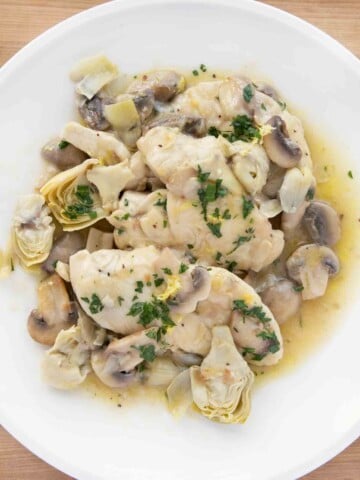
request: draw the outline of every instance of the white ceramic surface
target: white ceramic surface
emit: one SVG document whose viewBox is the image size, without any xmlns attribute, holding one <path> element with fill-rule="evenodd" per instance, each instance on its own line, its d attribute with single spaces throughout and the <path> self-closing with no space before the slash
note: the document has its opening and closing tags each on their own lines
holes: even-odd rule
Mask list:
<svg viewBox="0 0 360 480">
<path fill-rule="evenodd" d="M 0 411 L 2 425 L 34 453 L 53 465 L 78 479 L 175 480 L 273 480 L 293 479 L 318 466 L 349 444 L 360 434 L 359 303 L 345 306 L 343 322 L 331 339 L 295 370 L 255 390 L 251 416 L 245 426 L 224 426 L 212 423 L 199 416 L 191 416 L 176 422 L 161 405 L 145 404 L 136 408 L 119 409 L 92 399 L 82 391 L 58 392 L 41 383 L 39 369 L 42 348 L 32 342 L 26 331 L 26 318 L 35 301 L 35 282 L 19 270 L 1 285 L 0 354 Z M 352 158 L 354 175 L 359 174 L 360 62 L 334 40 L 306 23 L 280 11 L 255 2 L 230 0 L 166 1 L 125 0 L 106 4 L 71 18 L 42 35 L 16 55 L 0 72 L 0 124 L 1 128 L 0 189 L 1 246 L 5 245 L 11 216 L 18 194 L 30 191 L 40 170 L 39 147 L 51 136 L 59 132 L 62 126 L 73 114 L 73 87 L 68 79 L 69 68 L 80 58 L 100 52 L 107 54 L 126 71 L 136 71 L 154 66 L 176 65 L 191 68 L 203 63 L 213 67 L 255 69 L 273 80 L 288 100 L 301 107 L 308 117 L 337 140 L 348 157 Z"/>
</svg>

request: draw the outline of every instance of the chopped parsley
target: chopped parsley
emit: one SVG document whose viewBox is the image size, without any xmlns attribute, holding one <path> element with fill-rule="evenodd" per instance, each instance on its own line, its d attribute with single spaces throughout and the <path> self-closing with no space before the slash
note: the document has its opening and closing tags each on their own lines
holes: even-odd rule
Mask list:
<svg viewBox="0 0 360 480">
<path fill-rule="evenodd" d="M 352 179 L 353 179 L 353 174 L 351 170 L 349 170 L 348 173 L 348 177 Z"/>
<path fill-rule="evenodd" d="M 233 272 L 237 265 L 237 262 L 233 261 L 227 261 L 226 260 L 225 265 L 228 271 Z"/>
<path fill-rule="evenodd" d="M 117 299 L 120 306 L 121 306 L 124 300 L 124 298 L 120 296 L 118 296 Z"/>
<path fill-rule="evenodd" d="M 207 69 L 206 65 L 202 64 L 200 64 L 200 67 L 199 67 L 202 72 L 206 72 L 207 70 Z"/>
<path fill-rule="evenodd" d="M 155 287 L 159 287 L 160 286 L 164 283 L 164 279 L 162 278 L 156 278 L 155 277 L 154 282 Z"/>
<path fill-rule="evenodd" d="M 264 330 L 259 333 L 256 336 L 264 340 L 269 342 L 268 350 L 269 352 L 274 353 L 278 352 L 280 348 L 280 344 L 279 340 L 276 335 L 275 332 L 269 332 L 265 330 Z"/>
<path fill-rule="evenodd" d="M 231 143 L 236 141 L 241 140 L 245 142 L 251 142 L 254 138 L 261 139 L 260 131 L 251 119 L 246 115 L 239 115 L 234 117 L 231 123 L 232 128 L 233 126 L 233 131 L 221 131 L 214 127 L 210 127 L 208 130 L 208 134 L 217 137 L 221 135 L 225 138 Z"/>
<path fill-rule="evenodd" d="M 129 200 L 126 198 L 124 201 L 124 205 L 127 206 L 129 205 Z"/>
<path fill-rule="evenodd" d="M 97 218 L 97 212 L 93 210 L 93 199 L 91 195 L 91 191 L 89 185 L 77 185 L 75 192 L 74 192 L 78 202 L 67 206 L 63 212 L 66 216 L 72 220 L 76 219 L 82 215 L 88 215 L 92 219 Z"/>
<path fill-rule="evenodd" d="M 222 217 L 222 218 L 226 220 L 231 219 L 231 215 L 229 209 L 227 209 L 223 212 Z"/>
<path fill-rule="evenodd" d="M 96 314 L 102 311 L 104 307 L 99 297 L 96 293 L 93 293 L 90 300 L 88 297 L 81 297 L 81 299 L 85 302 L 89 304 L 89 309 L 92 314 Z"/>
<path fill-rule="evenodd" d="M 198 171 L 197 178 L 199 183 L 205 183 L 208 179 L 210 175 L 210 172 L 203 172 L 199 164 L 198 167 Z"/>
<path fill-rule="evenodd" d="M 121 220 L 128 220 L 130 216 L 130 213 L 127 213 L 123 215 L 120 219 Z"/>
<path fill-rule="evenodd" d="M 172 272 L 170 268 L 166 267 L 162 268 L 163 272 L 168 275 L 172 275 Z"/>
<path fill-rule="evenodd" d="M 187 248 L 189 249 L 193 249 L 194 247 L 195 246 L 191 244 L 187 244 Z"/>
<path fill-rule="evenodd" d="M 153 344 L 147 344 L 149 345 L 144 345 L 137 347 L 135 347 L 139 352 L 140 357 L 146 361 L 146 362 L 150 362 L 154 361 L 155 357 L 156 357 L 155 348 Z"/>
<path fill-rule="evenodd" d="M 163 228 L 166 228 L 168 224 L 168 221 L 167 220 L 163 220 Z"/>
<path fill-rule="evenodd" d="M 300 292 L 304 290 L 304 286 L 300 285 L 296 285 L 298 286 L 294 286 L 293 289 L 295 292 Z"/>
<path fill-rule="evenodd" d="M 251 359 L 255 361 L 260 361 L 268 354 L 266 353 L 256 353 L 255 349 L 251 347 L 244 347 L 243 346 L 242 353 L 244 357 L 247 355 L 251 355 Z"/>
<path fill-rule="evenodd" d="M 249 228 L 247 229 L 246 229 L 245 233 L 247 233 L 247 236 L 240 236 L 232 243 L 236 246 L 228 253 L 230 254 L 232 253 L 238 248 L 245 243 L 249 242 L 250 241 L 254 238 L 254 228 Z"/>
<path fill-rule="evenodd" d="M 181 274 L 187 271 L 189 267 L 186 264 L 182 263 L 181 262 L 179 269 L 179 274 Z"/>
<path fill-rule="evenodd" d="M 261 103 L 261 109 L 265 111 L 267 110 L 267 109 L 264 103 Z"/>
<path fill-rule="evenodd" d="M 70 143 L 65 140 L 61 140 L 58 145 L 58 148 L 61 150 L 66 148 Z"/>
<path fill-rule="evenodd" d="M 250 102 L 254 95 L 253 88 L 251 84 L 247 84 L 243 89 L 243 96 L 244 100 L 248 103 Z"/>
<path fill-rule="evenodd" d="M 162 324 L 161 330 L 160 334 L 165 334 L 168 327 L 176 325 L 171 319 L 169 315 L 169 306 L 164 302 L 154 297 L 151 302 L 134 302 L 127 314 L 128 316 L 139 317 L 138 323 L 145 327 L 146 327 L 156 320 L 160 320 Z"/>
<path fill-rule="evenodd" d="M 198 70 L 194 69 L 192 72 L 193 76 L 198 76 L 199 74 Z"/>
<path fill-rule="evenodd" d="M 120 235 L 124 233 L 125 232 L 125 228 L 121 227 L 122 228 L 117 229 L 117 234 Z"/>
<path fill-rule="evenodd" d="M 207 222 L 208 208 L 208 204 L 217 200 L 218 198 L 223 197 L 228 193 L 228 189 L 222 185 L 222 179 L 218 179 L 213 183 L 208 183 L 198 190 L 198 195 L 202 209 L 202 213 L 205 219 Z"/>
<path fill-rule="evenodd" d="M 136 285 L 135 292 L 142 293 L 143 293 L 143 289 L 144 285 L 143 281 L 136 281 Z"/>
<path fill-rule="evenodd" d="M 267 317 L 265 312 L 261 306 L 255 306 L 250 308 L 245 302 L 244 300 L 234 300 L 233 303 L 233 310 L 236 310 L 241 312 L 244 316 L 248 316 L 256 318 L 262 323 L 265 324 L 271 321 L 271 318 Z"/>
<path fill-rule="evenodd" d="M 219 238 L 222 237 L 221 228 L 221 223 L 211 223 L 209 222 L 206 224 L 207 226 L 215 237 Z"/>
<path fill-rule="evenodd" d="M 218 262 L 219 262 L 222 256 L 222 253 L 218 251 L 215 256 L 215 260 Z"/>
<path fill-rule="evenodd" d="M 245 220 L 254 208 L 254 205 L 251 199 L 247 199 L 244 195 L 242 198 L 243 199 L 242 210 L 242 215 Z"/>
<path fill-rule="evenodd" d="M 306 200 L 310 201 L 311 199 L 312 201 L 315 195 L 315 189 L 312 187 L 310 187 L 306 194 Z"/>
<path fill-rule="evenodd" d="M 159 206 L 163 208 L 166 212 L 167 202 L 167 198 L 159 198 L 154 204 L 155 206 Z"/>
</svg>

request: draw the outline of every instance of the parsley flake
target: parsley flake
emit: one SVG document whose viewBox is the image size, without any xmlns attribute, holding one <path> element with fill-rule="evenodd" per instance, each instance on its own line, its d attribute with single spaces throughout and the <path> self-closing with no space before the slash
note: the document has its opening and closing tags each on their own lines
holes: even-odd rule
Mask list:
<svg viewBox="0 0 360 480">
<path fill-rule="evenodd" d="M 243 96 L 244 100 L 248 103 L 250 102 L 254 95 L 253 88 L 251 84 L 247 84 L 243 89 Z"/>
</svg>

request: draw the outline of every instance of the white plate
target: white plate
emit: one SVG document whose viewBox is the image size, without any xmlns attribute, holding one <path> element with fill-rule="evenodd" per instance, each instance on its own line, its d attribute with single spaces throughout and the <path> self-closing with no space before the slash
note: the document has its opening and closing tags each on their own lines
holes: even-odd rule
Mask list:
<svg viewBox="0 0 360 480">
<path fill-rule="evenodd" d="M 39 379 L 39 365 L 42 349 L 31 340 L 26 331 L 26 318 L 35 301 L 35 284 L 22 272 L 17 273 L 1 285 L 0 358 L 1 371 L 0 396 L 1 421 L 4 427 L 33 452 L 54 466 L 79 479 L 167 480 L 214 479 L 229 480 L 293 479 L 320 465 L 349 444 L 360 433 L 359 320 L 359 303 L 349 306 L 340 327 L 329 341 L 314 354 L 290 373 L 255 390 L 251 419 L 243 426 L 224 426 L 212 423 L 197 415 L 176 422 L 161 405 L 144 405 L 128 409 L 118 409 L 93 400 L 81 391 L 62 393 L 49 388 Z M 135 71 L 161 65 L 175 65 L 193 68 L 202 63 L 215 67 L 230 68 L 251 67 L 273 79 L 286 98 L 300 106 L 313 123 L 327 130 L 353 159 L 355 173 L 360 173 L 356 165 L 360 157 L 359 126 L 360 98 L 360 62 L 338 43 L 308 24 L 280 11 L 255 2 L 243 1 L 163 1 L 125 0 L 108 3 L 67 20 L 36 39 L 4 66 L 0 75 L 1 174 L 0 187 L 1 243 L 5 243 L 11 215 L 18 194 L 31 190 L 40 169 L 39 147 L 73 115 L 73 87 L 68 79 L 69 68 L 80 58 L 99 52 L 107 54 L 126 71 Z"/>
</svg>

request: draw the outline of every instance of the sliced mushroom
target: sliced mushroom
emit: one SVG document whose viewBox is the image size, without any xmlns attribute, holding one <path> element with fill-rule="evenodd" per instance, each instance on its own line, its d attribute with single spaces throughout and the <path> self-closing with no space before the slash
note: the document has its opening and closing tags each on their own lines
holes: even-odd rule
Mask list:
<svg viewBox="0 0 360 480">
<path fill-rule="evenodd" d="M 153 114 L 155 102 L 154 95 L 153 91 L 149 89 L 137 94 L 133 96 L 133 101 L 140 117 L 141 121 L 145 121 Z"/>
<path fill-rule="evenodd" d="M 208 271 L 203 267 L 199 266 L 195 266 L 191 271 L 181 275 L 181 288 L 180 290 L 173 299 L 173 305 L 171 308 L 174 313 L 178 313 L 185 314 L 193 312 L 196 308 L 198 302 L 206 299 L 209 295 L 211 287 L 211 278 Z"/>
<path fill-rule="evenodd" d="M 277 102 L 281 101 L 280 100 L 280 97 L 278 93 L 275 88 L 268 84 L 261 82 L 257 82 L 257 85 L 256 90 L 257 90 L 270 97 L 276 101 Z"/>
<path fill-rule="evenodd" d="M 327 203 L 319 201 L 312 201 L 307 208 L 303 217 L 303 223 L 311 239 L 316 243 L 330 246 L 334 245 L 339 241 L 341 234 L 340 220 L 336 211 Z"/>
<path fill-rule="evenodd" d="M 290 280 L 283 278 L 284 279 L 279 279 L 259 294 L 262 300 L 269 308 L 277 321 L 280 325 L 293 316 L 299 311 L 301 304 L 301 295 L 297 289 L 296 285 Z"/>
<path fill-rule="evenodd" d="M 28 320 L 28 329 L 29 333 L 34 340 L 45 345 L 53 345 L 58 334 L 61 330 L 70 328 L 76 322 L 77 316 L 77 311 L 75 303 L 71 302 L 63 280 L 55 273 L 38 284 L 38 308 L 32 311 Z"/>
<path fill-rule="evenodd" d="M 107 99 L 100 98 L 100 97 L 96 95 L 89 100 L 81 101 L 78 108 L 80 114 L 82 118 L 89 127 L 95 130 L 99 130 L 103 131 L 108 129 L 110 126 L 110 124 L 104 115 L 104 106 L 112 102 Z"/>
<path fill-rule="evenodd" d="M 65 233 L 58 238 L 54 243 L 47 260 L 43 263 L 42 268 L 47 272 L 52 274 L 55 270 L 56 262 L 60 261 L 67 264 L 71 255 L 84 248 L 85 244 L 84 238 L 82 234 L 78 232 Z"/>
<path fill-rule="evenodd" d="M 60 139 L 54 139 L 46 144 L 42 149 L 42 155 L 45 160 L 54 165 L 61 170 L 66 170 L 80 164 L 88 158 L 88 155 L 84 152 L 80 150 L 70 143 L 61 141 Z"/>
<path fill-rule="evenodd" d="M 148 337 L 147 334 L 151 329 L 138 332 L 120 339 L 113 340 L 106 348 L 92 353 L 91 360 L 91 364 L 94 371 L 101 381 L 105 384 L 111 387 L 123 387 L 136 380 L 137 376 L 136 367 L 144 361 L 144 357 L 148 358 L 144 353 L 144 347 L 149 348 L 155 353 L 160 349 L 160 345 L 153 339 Z"/>
<path fill-rule="evenodd" d="M 159 70 L 142 75 L 140 79 L 135 80 L 128 88 L 128 93 L 135 93 L 150 89 L 153 92 L 155 100 L 162 102 L 167 102 L 173 99 L 176 94 L 184 90 L 185 84 L 185 80 L 183 76 L 172 70 Z"/>
<path fill-rule="evenodd" d="M 267 178 L 266 183 L 263 188 L 262 191 L 266 196 L 273 199 L 277 197 L 279 193 L 280 188 L 284 178 L 285 172 L 286 170 L 271 162 L 269 172 Z"/>
<path fill-rule="evenodd" d="M 281 117 L 277 115 L 275 115 L 266 123 L 272 127 L 272 132 L 264 136 L 264 147 L 270 159 L 282 168 L 291 168 L 296 166 L 300 160 L 302 155 L 302 152 L 300 148 L 294 141 L 290 139 L 285 123 Z"/>
<path fill-rule="evenodd" d="M 178 350 L 173 351 L 171 355 L 173 360 L 177 365 L 182 366 L 189 367 L 195 365 L 200 365 L 202 361 L 203 357 L 194 353 L 186 352 L 180 349 L 176 349 Z"/>
<path fill-rule="evenodd" d="M 158 126 L 172 127 L 172 128 L 176 127 L 185 133 L 192 135 L 196 137 L 202 137 L 206 132 L 206 122 L 202 117 L 198 116 L 190 116 L 174 113 L 163 113 L 158 115 L 151 121 L 144 125 L 143 130 L 143 135 L 149 130 Z"/>
<path fill-rule="evenodd" d="M 328 278 L 334 276 L 339 272 L 340 266 L 338 258 L 334 252 L 326 246 L 322 246 L 314 244 L 309 244 L 298 247 L 293 253 L 286 262 L 286 266 L 289 277 L 300 284 L 303 288 L 302 293 L 303 300 L 313 299 L 324 295 L 327 287 Z"/>
</svg>

